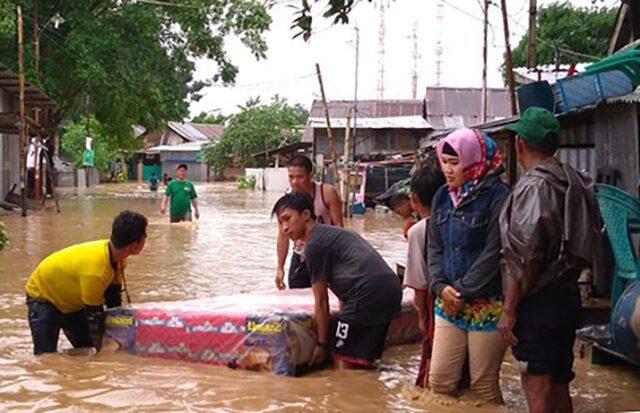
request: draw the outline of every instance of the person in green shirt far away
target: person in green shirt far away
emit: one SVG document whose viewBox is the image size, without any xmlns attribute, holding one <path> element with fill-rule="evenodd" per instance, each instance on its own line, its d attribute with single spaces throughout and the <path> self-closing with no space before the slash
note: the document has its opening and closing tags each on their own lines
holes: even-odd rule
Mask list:
<svg viewBox="0 0 640 413">
<path fill-rule="evenodd" d="M 186 179 L 187 168 L 187 164 L 180 164 L 177 168 L 177 179 L 173 180 L 169 182 L 165 191 L 165 196 L 162 202 L 161 213 L 165 214 L 167 209 L 167 205 L 170 199 L 170 223 L 185 221 L 192 221 L 191 210 L 191 205 L 193 205 L 196 219 L 200 217 L 197 199 L 197 195 L 194 187 L 192 183 Z"/>
</svg>

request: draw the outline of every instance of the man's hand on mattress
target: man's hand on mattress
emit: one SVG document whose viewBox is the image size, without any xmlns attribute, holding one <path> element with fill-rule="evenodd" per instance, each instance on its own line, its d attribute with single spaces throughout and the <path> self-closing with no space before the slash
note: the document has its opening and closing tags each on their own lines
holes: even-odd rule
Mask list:
<svg viewBox="0 0 640 413">
<path fill-rule="evenodd" d="M 322 347 L 318 345 L 317 344 L 313 351 L 311 358 L 309 362 L 309 366 L 311 366 L 324 363 L 325 360 L 327 356 L 327 350 L 326 350 Z"/>
<path fill-rule="evenodd" d="M 276 273 L 275 281 L 276 287 L 280 290 L 282 290 L 286 288 L 286 286 L 284 282 L 284 270 L 282 269 L 278 269 Z"/>
</svg>

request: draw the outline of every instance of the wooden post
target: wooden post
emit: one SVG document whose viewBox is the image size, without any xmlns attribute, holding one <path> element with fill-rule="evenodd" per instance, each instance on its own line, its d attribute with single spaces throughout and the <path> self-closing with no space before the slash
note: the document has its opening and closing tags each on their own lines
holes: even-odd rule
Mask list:
<svg viewBox="0 0 640 413">
<path fill-rule="evenodd" d="M 505 53 L 506 67 L 506 72 L 508 83 L 511 110 L 511 114 L 515 116 L 518 112 L 517 107 L 515 89 L 515 83 L 513 71 L 512 56 L 510 45 L 509 36 L 508 16 L 507 11 L 506 0 L 501 0 L 501 5 L 506 49 Z M 509 146 L 509 176 L 511 183 L 515 183 L 515 180 L 517 172 L 517 165 L 515 145 L 515 140 L 512 139 Z"/>
<path fill-rule="evenodd" d="M 537 57 L 536 53 L 537 43 L 537 0 L 530 0 L 529 13 L 528 53 L 528 57 L 527 64 L 528 68 L 532 69 L 536 68 L 537 64 Z"/>
<path fill-rule="evenodd" d="M 21 192 L 22 214 L 23 217 L 27 215 L 26 210 L 26 126 L 25 103 L 25 85 L 24 62 L 23 26 L 22 10 L 19 5 L 17 9 L 18 27 L 18 58 L 19 80 L 19 122 L 20 162 L 20 176 Z"/>
<path fill-rule="evenodd" d="M 487 86 L 487 72 L 488 50 L 488 16 L 489 0 L 484 0 L 484 21 L 483 25 L 484 31 L 483 54 L 483 61 L 482 84 L 482 123 L 485 123 L 487 120 L 488 93 Z"/>
<path fill-rule="evenodd" d="M 351 120 L 351 114 L 353 110 L 353 107 L 351 107 L 347 110 L 345 131 L 344 150 L 343 160 L 344 164 L 343 185 L 342 197 L 343 203 L 343 215 L 346 219 L 349 215 L 349 195 L 351 191 L 350 186 L 350 171 L 349 164 L 350 144 L 351 126 L 350 128 Z"/>
<path fill-rule="evenodd" d="M 335 182 L 334 183 L 336 190 L 339 191 L 340 185 L 340 179 L 338 167 L 338 162 L 334 138 L 333 133 L 331 127 L 328 106 L 326 98 L 319 64 L 316 62 L 316 67 L 317 75 L 320 87 L 321 93 L 324 109 L 325 117 L 327 125 L 327 131 L 329 143 L 329 148 L 332 161 L 333 165 L 332 166 Z"/>
</svg>

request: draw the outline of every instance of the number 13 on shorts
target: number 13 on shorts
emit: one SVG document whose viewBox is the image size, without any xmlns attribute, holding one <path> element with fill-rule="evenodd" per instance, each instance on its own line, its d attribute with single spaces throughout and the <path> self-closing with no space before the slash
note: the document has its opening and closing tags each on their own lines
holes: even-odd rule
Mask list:
<svg viewBox="0 0 640 413">
<path fill-rule="evenodd" d="M 336 337 L 343 340 L 346 340 L 348 335 L 349 328 L 349 324 L 339 321 L 338 320 L 336 331 Z"/>
</svg>

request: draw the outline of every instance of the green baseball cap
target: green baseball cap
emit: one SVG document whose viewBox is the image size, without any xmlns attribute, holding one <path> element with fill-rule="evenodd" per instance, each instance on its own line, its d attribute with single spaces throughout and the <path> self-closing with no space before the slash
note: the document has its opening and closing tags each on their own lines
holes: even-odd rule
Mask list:
<svg viewBox="0 0 640 413">
<path fill-rule="evenodd" d="M 538 107 L 529 107 L 522 114 L 519 121 L 513 124 L 507 125 L 505 129 L 515 132 L 525 141 L 534 144 L 540 144 L 550 139 L 558 140 L 562 132 L 562 128 L 560 124 L 553 114 L 549 110 Z"/>
</svg>

